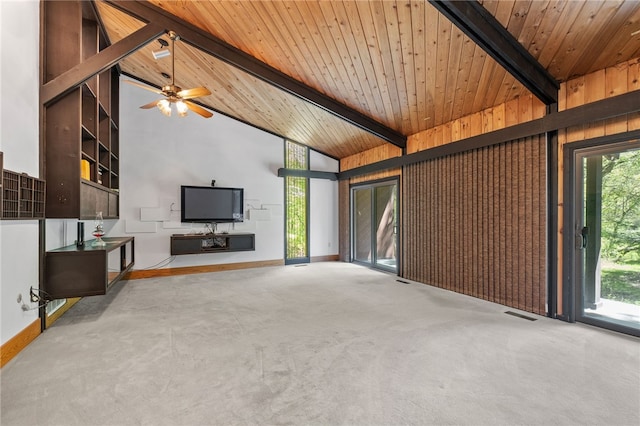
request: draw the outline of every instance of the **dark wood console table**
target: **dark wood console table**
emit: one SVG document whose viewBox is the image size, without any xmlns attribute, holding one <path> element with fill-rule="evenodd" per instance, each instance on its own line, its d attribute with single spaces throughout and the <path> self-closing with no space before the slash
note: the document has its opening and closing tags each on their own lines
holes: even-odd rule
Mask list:
<svg viewBox="0 0 640 426">
<path fill-rule="evenodd" d="M 79 248 L 75 244 L 48 251 L 45 256 L 45 289 L 47 298 L 52 300 L 106 294 L 110 287 L 122 278 L 134 266 L 134 237 L 108 237 L 103 239 L 107 245 L 100 247 L 91 246 L 94 240 L 86 241 L 84 246 Z"/>
</svg>

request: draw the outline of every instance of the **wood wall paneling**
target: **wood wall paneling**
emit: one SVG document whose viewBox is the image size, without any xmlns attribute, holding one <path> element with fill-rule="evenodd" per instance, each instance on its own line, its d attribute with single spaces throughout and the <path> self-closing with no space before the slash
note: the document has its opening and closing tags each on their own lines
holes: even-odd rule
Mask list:
<svg viewBox="0 0 640 426">
<path fill-rule="evenodd" d="M 629 61 L 570 80 L 561 85 L 559 101 L 559 111 L 578 107 L 599 100 L 616 96 L 636 90 L 640 87 L 639 74 L 640 58 Z M 639 112 L 606 120 L 596 122 L 583 126 L 575 126 L 559 131 L 559 145 L 607 135 L 622 133 L 637 129 Z"/>
<path fill-rule="evenodd" d="M 629 63 L 628 76 L 628 91 L 640 90 L 640 59 Z M 628 131 L 636 130 L 640 129 L 640 112 L 636 112 L 628 115 Z"/>
<path fill-rule="evenodd" d="M 407 146 L 406 150 L 408 154 L 413 153 L 460 140 L 502 129 L 514 125 L 523 123 L 543 117 L 545 113 L 545 105 L 540 101 L 529 94 L 512 100 L 495 107 L 487 108 L 477 113 L 471 114 L 455 120 L 409 136 L 407 140 Z"/>
<path fill-rule="evenodd" d="M 624 63 L 613 67 L 607 68 L 605 74 L 605 88 L 607 97 L 612 97 L 628 92 L 628 69 L 629 63 Z M 626 132 L 628 129 L 628 122 L 626 116 L 622 116 L 611 119 L 605 120 L 605 135 L 611 135 Z"/>
<path fill-rule="evenodd" d="M 368 182 L 390 178 L 394 177 L 401 176 L 402 172 L 402 168 L 396 168 L 380 172 L 368 174 L 356 177 L 350 178 L 349 181 L 350 184 L 355 184 Z"/>
<path fill-rule="evenodd" d="M 370 149 L 361 153 L 340 159 L 340 170 L 343 171 L 374 163 L 380 161 L 391 158 L 402 156 L 402 149 L 396 146 L 389 144 L 385 144 L 374 148 Z M 352 184 L 366 182 L 401 175 L 402 170 L 398 168 L 351 178 L 348 183 Z"/>
<path fill-rule="evenodd" d="M 402 149 L 396 146 L 389 144 L 385 144 L 380 146 L 379 146 L 354 155 L 343 158 L 340 161 L 340 171 L 344 171 L 390 158 L 397 157 L 402 155 Z"/>
</svg>

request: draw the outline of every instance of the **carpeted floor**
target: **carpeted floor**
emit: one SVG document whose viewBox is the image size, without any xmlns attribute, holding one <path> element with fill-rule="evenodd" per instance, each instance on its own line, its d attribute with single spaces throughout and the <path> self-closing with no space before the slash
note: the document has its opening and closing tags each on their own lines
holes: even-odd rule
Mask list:
<svg viewBox="0 0 640 426">
<path fill-rule="evenodd" d="M 130 281 L 118 284 L 107 296 L 85 298 L 1 370 L 1 425 L 402 425 L 409 424 L 432 425 L 640 425 L 640 341 L 635 338 L 524 313 L 536 321 L 505 314 L 506 307 L 416 283 L 402 284 L 394 276 L 351 264 L 332 262 L 299 267 L 289 266 Z"/>
</svg>

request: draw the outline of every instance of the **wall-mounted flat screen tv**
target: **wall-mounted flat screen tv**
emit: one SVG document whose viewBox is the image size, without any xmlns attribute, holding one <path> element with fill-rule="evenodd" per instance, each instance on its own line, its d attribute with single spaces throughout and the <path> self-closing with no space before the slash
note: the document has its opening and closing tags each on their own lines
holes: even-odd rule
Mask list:
<svg viewBox="0 0 640 426">
<path fill-rule="evenodd" d="M 181 188 L 181 222 L 194 223 L 194 222 L 205 223 L 243 222 L 243 188 L 208 187 L 202 186 L 189 186 L 183 185 Z"/>
</svg>

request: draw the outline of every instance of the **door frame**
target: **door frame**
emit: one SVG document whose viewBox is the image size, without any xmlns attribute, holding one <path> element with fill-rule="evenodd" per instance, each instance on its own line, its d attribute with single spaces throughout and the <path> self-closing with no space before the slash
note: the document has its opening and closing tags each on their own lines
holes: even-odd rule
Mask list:
<svg viewBox="0 0 640 426">
<path fill-rule="evenodd" d="M 350 256 L 351 262 L 371 267 L 386 272 L 392 272 L 398 275 L 400 270 L 401 222 L 401 214 L 400 210 L 401 206 L 400 197 L 401 190 L 400 185 L 400 176 L 394 176 L 374 180 L 350 184 L 349 189 L 349 201 L 350 205 L 349 212 L 350 234 Z M 373 190 L 375 187 L 388 185 L 394 184 L 396 188 L 396 197 L 395 204 L 396 222 L 395 226 L 396 243 L 395 254 L 396 264 L 395 268 L 390 268 L 382 266 L 377 263 L 377 247 L 375 243 L 375 238 L 372 238 L 372 258 L 371 262 L 365 262 L 356 260 L 354 253 L 355 244 L 354 243 L 355 236 L 354 215 L 354 191 L 360 189 L 365 189 L 369 188 Z M 372 217 L 376 218 L 375 199 L 375 195 L 373 195 L 371 200 L 372 206 Z M 375 220 L 372 220 L 372 226 L 371 233 L 372 237 L 376 235 L 375 228 Z"/>
<path fill-rule="evenodd" d="M 564 180 L 563 189 L 564 208 L 563 213 L 562 259 L 563 271 L 562 282 L 563 316 L 566 321 L 573 322 L 579 321 L 588 324 L 603 327 L 603 322 L 582 315 L 583 302 L 578 299 L 582 292 L 578 286 L 582 286 L 582 261 L 577 261 L 578 251 L 576 244 L 577 233 L 576 228 L 576 208 L 583 203 L 579 197 L 582 193 L 578 187 L 581 183 L 582 172 L 577 173 L 577 159 L 583 151 L 589 149 L 594 154 L 601 152 L 605 153 L 620 147 L 640 146 L 640 130 L 619 134 L 606 136 L 565 144 L 563 156 L 564 165 L 563 176 Z M 606 323 L 606 328 L 619 332 L 630 334 L 635 334 L 633 329 L 614 323 Z M 634 144 L 632 140 L 639 140 Z"/>
</svg>

